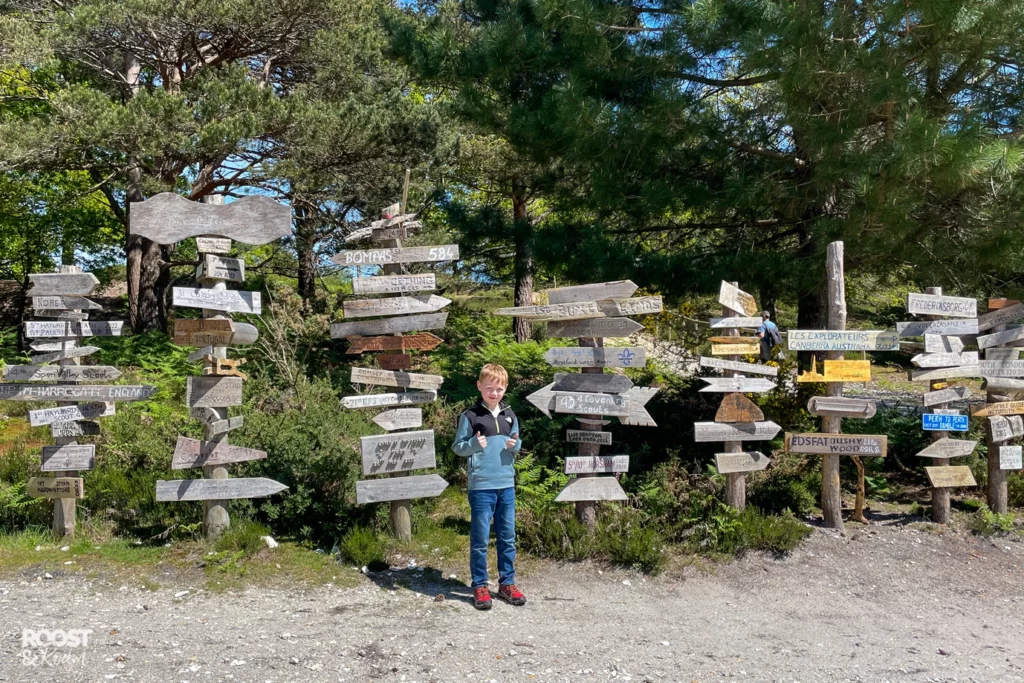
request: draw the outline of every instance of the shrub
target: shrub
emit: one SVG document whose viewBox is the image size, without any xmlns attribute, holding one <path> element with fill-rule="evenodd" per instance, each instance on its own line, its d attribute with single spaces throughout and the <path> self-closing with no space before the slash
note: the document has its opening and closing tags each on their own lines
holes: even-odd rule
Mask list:
<svg viewBox="0 0 1024 683">
<path fill-rule="evenodd" d="M 663 570 L 669 559 L 666 551 L 665 540 L 653 525 L 648 524 L 644 515 L 633 508 L 610 508 L 600 521 L 598 528 L 598 535 L 601 551 L 613 563 L 649 574 L 656 575 Z"/>
<path fill-rule="evenodd" d="M 262 537 L 270 535 L 271 531 L 267 526 L 250 520 L 244 519 L 233 521 L 232 526 L 219 536 L 214 543 L 215 551 L 222 552 L 241 553 L 241 557 L 251 557 L 266 547 Z"/>
<path fill-rule="evenodd" d="M 975 533 L 987 537 L 999 534 L 1006 534 L 1014 531 L 1015 514 L 1011 513 L 1000 514 L 992 511 L 986 507 L 982 508 L 969 516 L 967 523 L 968 528 Z"/>
<path fill-rule="evenodd" d="M 558 506 L 546 509 L 520 511 L 517 516 L 517 544 L 522 550 L 539 557 L 563 561 L 579 561 L 593 556 L 596 547 L 593 535 L 585 525 L 576 519 L 573 506 Z"/>
<path fill-rule="evenodd" d="M 338 544 L 338 551 L 341 557 L 359 567 L 366 567 L 370 570 L 377 571 L 388 567 L 385 555 L 385 543 L 370 529 L 362 526 L 358 526 L 351 529 L 343 536 Z"/>
</svg>

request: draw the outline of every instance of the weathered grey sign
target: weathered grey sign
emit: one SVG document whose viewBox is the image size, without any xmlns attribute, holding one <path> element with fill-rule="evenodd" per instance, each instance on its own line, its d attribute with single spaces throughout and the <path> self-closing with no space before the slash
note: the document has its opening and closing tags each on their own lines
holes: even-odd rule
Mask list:
<svg viewBox="0 0 1024 683">
<path fill-rule="evenodd" d="M 452 300 L 436 295 L 424 295 L 420 296 L 399 296 L 386 298 L 372 299 L 347 300 L 343 302 L 344 314 L 346 318 L 353 318 L 428 313 L 436 312 L 450 304 Z"/>
<path fill-rule="evenodd" d="M 771 460 L 760 452 L 754 451 L 745 451 L 747 452 L 727 453 L 716 453 L 716 467 L 720 474 L 724 474 L 755 471 L 762 471 L 770 464 Z"/>
<path fill-rule="evenodd" d="M 415 291 L 428 291 L 436 289 L 435 273 L 419 274 L 391 275 L 355 278 L 352 281 L 354 294 L 385 294 Z"/>
<path fill-rule="evenodd" d="M 634 426 L 657 426 L 653 418 L 644 407 L 647 403 L 659 390 L 659 388 L 647 387 L 634 387 L 622 396 L 630 397 L 629 415 L 618 417 L 620 424 Z M 585 421 L 581 418 L 581 422 Z"/>
<path fill-rule="evenodd" d="M 75 445 L 43 446 L 41 456 L 41 471 L 50 472 L 85 470 L 92 470 L 95 465 L 95 445 Z"/>
<path fill-rule="evenodd" d="M 631 297 L 639 287 L 631 281 L 625 280 L 549 289 L 545 290 L 550 304 L 598 301 L 609 299 L 618 299 Z"/>
<path fill-rule="evenodd" d="M 564 489 L 559 493 L 555 500 L 557 502 L 594 501 L 602 500 L 606 501 L 627 500 L 627 496 L 616 479 L 612 477 L 587 477 L 571 479 Z"/>
<path fill-rule="evenodd" d="M 94 346 L 84 346 L 82 347 L 72 347 L 51 353 L 38 354 L 31 357 L 32 363 L 50 363 L 62 360 L 89 356 L 101 350 Z"/>
<path fill-rule="evenodd" d="M 64 338 L 62 341 L 36 342 L 30 344 L 30 348 L 35 351 L 42 352 L 53 352 L 76 347 L 78 342 L 76 339 Z"/>
<path fill-rule="evenodd" d="M 927 382 L 944 379 L 966 377 L 980 377 L 984 374 L 981 370 L 979 365 L 973 365 L 971 366 L 965 366 L 914 371 L 910 372 L 910 380 L 916 382 Z"/>
<path fill-rule="evenodd" d="M 933 368 L 977 365 L 979 362 L 979 354 L 975 351 L 970 352 L 952 353 L 933 353 L 919 354 L 913 357 L 911 361 L 916 367 L 923 368 Z"/>
<path fill-rule="evenodd" d="M 950 402 L 970 398 L 970 390 L 966 387 L 961 386 L 936 391 L 926 392 L 923 396 L 923 405 L 926 407 Z"/>
<path fill-rule="evenodd" d="M 899 349 L 899 337 L 895 332 L 889 331 L 854 330 L 788 330 L 787 335 L 788 350 L 803 351 L 819 350 L 828 351 L 851 351 L 855 350 L 872 351 L 891 351 Z"/>
<path fill-rule="evenodd" d="M 887 436 L 881 435 L 810 433 L 800 434 L 785 433 L 785 448 L 786 452 L 812 454 L 851 455 L 885 457 L 887 450 Z"/>
<path fill-rule="evenodd" d="M 197 280 L 223 280 L 240 283 L 245 281 L 245 263 L 243 259 L 231 258 L 208 253 L 198 267 L 196 275 Z"/>
<path fill-rule="evenodd" d="M 964 347 L 964 343 L 959 337 L 934 334 L 924 334 L 925 348 L 925 353 L 960 353 Z"/>
<path fill-rule="evenodd" d="M 225 254 L 229 253 L 232 247 L 232 240 L 228 238 L 206 237 L 195 237 L 197 252 L 201 254 Z"/>
<path fill-rule="evenodd" d="M 409 432 L 361 437 L 362 473 L 368 475 L 401 472 L 436 467 L 436 457 L 433 429 Z"/>
<path fill-rule="evenodd" d="M 4 370 L 3 378 L 10 381 L 83 381 L 116 380 L 121 376 L 121 372 L 118 368 L 110 366 L 41 365 L 28 365 L 22 366 L 8 365 Z"/>
<path fill-rule="evenodd" d="M 204 407 L 211 408 L 237 406 L 242 404 L 242 389 L 243 381 L 241 377 L 191 376 L 187 378 L 186 403 L 190 408 Z"/>
<path fill-rule="evenodd" d="M 728 317 L 711 317 L 709 326 L 713 329 L 736 328 L 759 328 L 763 322 L 761 318 L 756 316 L 752 317 L 732 316 Z"/>
<path fill-rule="evenodd" d="M 581 443 L 607 445 L 612 445 L 612 435 L 610 432 L 578 430 L 566 430 L 566 441 L 570 443 Z"/>
<path fill-rule="evenodd" d="M 554 411 L 560 413 L 568 413 L 586 415 L 624 416 L 629 414 L 629 400 L 627 395 L 614 394 L 554 391 Z"/>
<path fill-rule="evenodd" d="M 399 240 L 406 239 L 408 235 L 408 230 L 404 226 L 400 227 L 395 227 L 371 229 L 370 237 L 373 242 L 381 242 L 391 240 Z"/>
<path fill-rule="evenodd" d="M 1020 360 L 1020 348 L 993 348 L 991 347 L 984 350 L 985 360 L 990 361 Z"/>
<path fill-rule="evenodd" d="M 342 398 L 341 402 L 344 407 L 351 409 L 373 408 L 380 407 L 414 405 L 431 402 L 437 400 L 437 391 L 408 391 L 401 393 L 370 394 L 358 396 L 350 396 Z"/>
<path fill-rule="evenodd" d="M 979 362 L 978 364 L 981 376 L 988 377 L 1024 377 L 1024 361 L 1019 360 L 1013 361 L 996 361 L 987 359 Z"/>
<path fill-rule="evenodd" d="M 493 310 L 494 315 L 519 317 L 538 321 L 553 320 L 570 320 L 607 317 L 596 301 L 570 303 L 500 308 Z"/>
<path fill-rule="evenodd" d="M 646 363 L 646 349 L 642 347 L 556 347 L 548 350 L 544 357 L 548 364 L 555 367 L 643 367 Z"/>
<path fill-rule="evenodd" d="M 983 380 L 981 388 L 985 390 L 1000 391 L 1014 393 L 1020 393 L 1024 392 L 1024 379 L 994 377 L 990 377 Z"/>
<path fill-rule="evenodd" d="M 45 477 L 33 477 L 27 481 L 26 494 L 31 497 L 60 498 L 84 498 L 84 483 L 82 478 L 66 477 L 49 478 Z"/>
<path fill-rule="evenodd" d="M 50 424 L 50 428 L 51 436 L 55 438 L 68 438 L 99 435 L 101 430 L 98 423 L 90 421 L 77 421 L 75 422 L 55 422 Z"/>
<path fill-rule="evenodd" d="M 31 287 L 26 294 L 31 297 L 44 296 L 86 296 L 92 293 L 99 285 L 98 279 L 91 273 L 41 273 L 29 275 Z"/>
<path fill-rule="evenodd" d="M 987 418 L 992 441 L 996 443 L 1007 441 L 1013 438 L 1017 438 L 1024 435 L 1024 420 L 1020 415 L 1002 416 L 998 415 Z"/>
<path fill-rule="evenodd" d="M 927 447 L 916 454 L 920 457 L 938 458 L 945 459 L 970 455 L 974 450 L 977 445 L 977 441 L 954 439 L 947 437 L 933 442 Z"/>
<path fill-rule="evenodd" d="M 436 262 L 460 259 L 458 245 L 444 245 L 442 246 L 433 246 L 362 250 L 345 250 L 330 258 L 333 263 L 342 266 L 355 266 L 397 264 L 419 262 Z"/>
<path fill-rule="evenodd" d="M 146 400 L 156 392 L 157 387 L 137 385 L 41 385 L 19 384 L 0 384 L 0 400 L 33 401 L 135 401 Z"/>
<path fill-rule="evenodd" d="M 70 321 L 80 321 L 89 319 L 89 314 L 85 312 L 44 309 L 37 309 L 34 314 L 39 317 Z"/>
<path fill-rule="evenodd" d="M 756 374 L 770 376 L 778 376 L 778 367 L 758 364 L 700 356 L 699 365 L 703 367 L 707 367 L 725 370 L 730 370 L 748 374 Z"/>
<path fill-rule="evenodd" d="M 25 336 L 30 338 L 77 337 L 100 336 L 121 336 L 124 321 L 29 321 L 24 323 Z"/>
<path fill-rule="evenodd" d="M 925 470 L 928 478 L 933 487 L 938 488 L 968 486 L 976 486 L 977 484 L 969 467 L 965 466 L 946 466 L 944 467 L 926 467 Z"/>
<path fill-rule="evenodd" d="M 772 421 L 751 423 L 730 423 L 698 422 L 694 424 L 696 442 L 772 440 L 782 428 Z"/>
<path fill-rule="evenodd" d="M 613 318 L 595 318 L 582 320 L 554 321 L 547 323 L 547 336 L 552 337 L 570 337 L 574 338 L 587 337 L 601 337 L 618 338 L 627 337 L 644 329 L 642 324 L 628 318 Z"/>
<path fill-rule="evenodd" d="M 373 417 L 372 421 L 381 427 L 389 431 L 401 429 L 410 429 L 422 426 L 422 409 L 416 408 L 401 408 L 382 412 Z"/>
<path fill-rule="evenodd" d="M 115 404 L 110 402 L 66 406 L 30 411 L 28 413 L 30 425 L 34 427 L 57 423 L 70 422 L 87 419 L 110 416 L 115 415 Z"/>
<path fill-rule="evenodd" d="M 916 293 L 908 293 L 907 298 L 907 312 L 913 315 L 930 315 L 963 318 L 977 318 L 977 301 L 973 298 L 957 297 Z"/>
<path fill-rule="evenodd" d="M 999 468 L 1002 470 L 1019 470 L 1024 468 L 1024 459 L 1021 458 L 1024 453 L 1024 448 L 1018 444 L 1014 446 L 999 446 Z"/>
<path fill-rule="evenodd" d="M 442 477 L 435 474 L 401 477 L 357 481 L 357 504 L 366 504 L 384 502 L 395 500 L 409 500 L 417 498 L 436 497 L 444 491 L 448 484 Z"/>
<path fill-rule="evenodd" d="M 576 391 L 587 392 L 600 392 L 618 394 L 628 391 L 634 384 L 626 375 L 614 374 L 570 373 L 555 373 L 554 391 L 572 392 Z"/>
<path fill-rule="evenodd" d="M 214 354 L 213 345 L 207 345 L 189 354 L 188 358 L 189 362 L 196 362 L 203 359 L 205 356 Z"/>
<path fill-rule="evenodd" d="M 655 314 L 663 311 L 663 301 L 661 296 L 645 296 L 643 297 L 613 299 L 596 302 L 600 310 L 608 317 Z"/>
<path fill-rule="evenodd" d="M 758 310 L 754 297 L 725 281 L 721 281 L 718 302 L 724 306 L 739 314 L 747 316 L 753 316 L 757 314 Z"/>
<path fill-rule="evenodd" d="M 997 326 L 1016 321 L 1024 318 L 1024 303 L 1017 303 L 1008 307 L 991 311 L 978 317 L 979 328 L 979 332 L 985 331 Z"/>
<path fill-rule="evenodd" d="M 701 380 L 707 382 L 709 386 L 703 387 L 698 391 L 703 392 L 732 393 L 739 392 L 744 393 L 767 392 L 776 388 L 776 383 L 763 378 L 751 378 L 741 377 L 723 378 L 701 377 Z"/>
<path fill-rule="evenodd" d="M 896 322 L 896 331 L 900 337 L 917 337 L 926 334 L 934 334 L 951 336 L 978 335 L 978 319 L 966 319 L 960 320 L 954 319 L 947 320 L 900 322 Z"/>
<path fill-rule="evenodd" d="M 231 478 L 227 479 L 157 480 L 156 502 L 171 502 L 213 500 L 223 500 L 266 497 L 287 489 L 287 486 L 266 478 Z"/>
<path fill-rule="evenodd" d="M 565 461 L 565 474 L 593 474 L 606 473 L 629 472 L 629 455 L 598 455 L 593 456 L 567 457 Z"/>
<path fill-rule="evenodd" d="M 439 389 L 444 381 L 443 376 L 353 367 L 351 371 L 351 382 L 355 384 L 364 384 L 391 386 L 407 388 L 434 390 Z"/>
<path fill-rule="evenodd" d="M 392 334 L 439 329 L 444 328 L 448 315 L 447 311 L 442 313 L 404 316 L 379 320 L 338 323 L 331 324 L 331 338 L 336 339 L 357 336 L 367 336 Z"/>
<path fill-rule="evenodd" d="M 265 244 L 291 234 L 291 208 L 262 195 L 252 195 L 223 204 L 209 204 L 190 201 L 171 192 L 163 192 L 140 203 L 132 203 L 129 233 L 142 236 L 160 244 L 173 244 L 192 237 L 218 236 L 253 245 Z"/>
<path fill-rule="evenodd" d="M 849 398 L 820 396 L 814 396 L 809 401 L 807 407 L 811 414 L 817 416 L 834 416 L 858 419 L 868 419 L 874 416 L 876 412 L 876 405 L 874 400 Z"/>
<path fill-rule="evenodd" d="M 238 313 L 255 314 L 261 314 L 261 294 L 257 292 L 246 292 L 234 290 L 220 290 L 197 288 L 173 287 L 172 305 Z"/>
<path fill-rule="evenodd" d="M 51 296 L 36 296 L 32 298 L 32 304 L 34 309 L 39 310 L 58 310 L 62 311 L 85 310 L 94 310 L 101 309 L 101 306 L 87 298 L 79 296 L 67 296 L 53 295 Z"/>
<path fill-rule="evenodd" d="M 180 469 L 227 464 L 265 459 L 268 454 L 263 451 L 232 445 L 222 441 L 205 441 L 179 436 L 176 445 L 172 458 L 171 469 Z"/>
<path fill-rule="evenodd" d="M 991 334 L 978 336 L 977 342 L 979 349 L 984 349 L 1009 343 L 1024 339 L 1024 326 L 1009 329 Z"/>
<path fill-rule="evenodd" d="M 247 345 L 255 342 L 258 338 L 258 330 L 254 325 L 238 322 L 223 318 L 195 319 L 187 319 L 179 318 L 174 321 L 173 338 L 175 345 L 182 346 L 198 346 L 202 347 L 213 346 Z M 202 354 L 196 360 L 202 359 Z"/>
</svg>

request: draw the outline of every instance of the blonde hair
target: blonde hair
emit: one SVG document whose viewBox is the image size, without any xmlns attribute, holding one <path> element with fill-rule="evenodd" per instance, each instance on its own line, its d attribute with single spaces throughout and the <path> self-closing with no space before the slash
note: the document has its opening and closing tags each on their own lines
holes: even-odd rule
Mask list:
<svg viewBox="0 0 1024 683">
<path fill-rule="evenodd" d="M 481 368 L 478 379 L 479 383 L 489 379 L 495 381 L 506 387 L 508 386 L 508 374 L 506 370 L 503 366 L 496 364 L 486 364 Z"/>
</svg>

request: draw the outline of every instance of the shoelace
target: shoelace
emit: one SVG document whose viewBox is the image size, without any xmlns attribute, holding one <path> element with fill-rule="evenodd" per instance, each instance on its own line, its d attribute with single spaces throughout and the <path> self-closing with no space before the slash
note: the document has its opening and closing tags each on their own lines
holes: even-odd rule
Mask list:
<svg viewBox="0 0 1024 683">
<path fill-rule="evenodd" d="M 510 584 L 505 587 L 506 591 L 511 597 L 516 598 L 522 595 L 522 594 L 518 589 L 515 584 Z"/>
</svg>

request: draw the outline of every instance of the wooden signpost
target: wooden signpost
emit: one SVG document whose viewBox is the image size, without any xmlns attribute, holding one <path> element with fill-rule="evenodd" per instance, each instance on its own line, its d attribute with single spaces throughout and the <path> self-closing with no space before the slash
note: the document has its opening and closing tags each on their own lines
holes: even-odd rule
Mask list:
<svg viewBox="0 0 1024 683">
<path fill-rule="evenodd" d="M 959 353 L 933 353 L 919 354 L 913 357 L 911 361 L 917 368 L 932 368 L 979 365 L 979 357 L 978 352 L 961 352 Z"/>
<path fill-rule="evenodd" d="M 287 490 L 287 486 L 266 478 L 237 478 L 227 479 L 208 478 L 204 479 L 173 480 L 169 481 L 158 480 L 156 487 L 156 502 L 219 501 L 238 499 L 265 497 Z"/>
<path fill-rule="evenodd" d="M 627 472 L 629 468 L 629 455 L 608 455 L 600 456 L 588 457 L 566 457 L 565 468 L 565 474 L 585 474 L 608 473 Z"/>
<path fill-rule="evenodd" d="M 544 357 L 547 363 L 554 367 L 572 367 L 593 368 L 616 367 L 643 367 L 646 363 L 646 349 L 641 347 L 556 347 L 548 350 Z"/>
<path fill-rule="evenodd" d="M 1024 327 L 1017 327 L 984 335 L 978 336 L 977 341 L 979 349 L 984 349 L 1007 344 L 1024 339 Z"/>
<path fill-rule="evenodd" d="M 33 477 L 27 481 L 26 494 L 31 497 L 41 497 L 55 499 L 79 499 L 84 497 L 84 486 L 83 479 L 78 477 Z"/>
<path fill-rule="evenodd" d="M 214 346 L 243 345 L 252 344 L 258 339 L 258 330 L 254 325 L 236 322 L 221 318 L 210 318 L 206 319 L 178 319 L 174 321 L 173 338 L 174 344 L 180 346 L 193 346 L 197 347 Z"/>
<path fill-rule="evenodd" d="M 386 393 L 344 397 L 340 400 L 344 407 L 351 409 L 357 409 L 413 405 L 431 402 L 437 399 L 437 391 L 407 391 L 402 393 Z"/>
<path fill-rule="evenodd" d="M 32 306 L 36 311 L 45 310 L 51 310 L 73 312 L 78 312 L 101 309 L 100 305 L 85 297 L 79 296 L 68 296 L 55 295 L 51 296 L 36 296 L 32 298 Z"/>
<path fill-rule="evenodd" d="M 920 315 L 961 318 L 977 318 L 977 301 L 973 298 L 955 297 L 929 294 L 909 293 L 907 297 L 907 313 L 914 315 Z"/>
<path fill-rule="evenodd" d="M 115 414 L 115 404 L 111 402 L 102 403 L 72 404 L 54 408 L 28 411 L 30 426 L 41 426 L 58 423 L 67 423 L 110 416 Z"/>
<path fill-rule="evenodd" d="M 232 240 L 227 238 L 203 237 L 195 237 L 197 252 L 205 254 L 226 254 L 230 252 L 232 247 Z M 287 233 L 280 235 L 284 237 Z"/>
<path fill-rule="evenodd" d="M 351 372 L 351 377 L 350 381 L 354 384 L 363 384 L 389 386 L 418 389 L 438 390 L 445 378 L 438 375 L 431 375 L 352 367 Z"/>
<path fill-rule="evenodd" d="M 626 392 L 633 387 L 633 383 L 626 375 L 612 374 L 555 373 L 555 379 L 553 390 L 557 392 L 601 392 L 613 394 L 620 394 Z"/>
<path fill-rule="evenodd" d="M 925 467 L 926 474 L 933 488 L 938 489 L 954 487 L 972 487 L 978 485 L 969 467 L 965 466 L 946 466 L 932 467 Z"/>
<path fill-rule="evenodd" d="M 395 334 L 417 331 L 440 329 L 444 327 L 448 316 L 447 311 L 442 313 L 405 316 L 371 321 L 361 321 L 345 323 L 332 323 L 331 328 L 331 339 L 365 336 Z"/>
<path fill-rule="evenodd" d="M 357 504 L 365 504 L 395 501 L 406 501 L 418 498 L 435 497 L 440 495 L 448 486 L 448 482 L 436 474 L 362 480 L 356 482 Z"/>
<path fill-rule="evenodd" d="M 593 474 L 588 475 L 582 474 L 575 478 L 571 479 L 555 499 L 555 502 L 564 502 L 587 503 L 592 504 L 597 501 L 617 501 L 628 500 L 627 496 L 615 477 L 598 477 Z"/>
<path fill-rule="evenodd" d="M 245 281 L 245 271 L 244 260 L 207 253 L 201 261 L 196 274 L 196 279 L 200 281 L 209 280 L 220 280 L 241 283 Z"/>
<path fill-rule="evenodd" d="M 29 338 L 55 338 L 101 336 L 122 336 L 123 323 L 119 321 L 92 322 L 88 321 L 30 321 L 23 324 L 25 336 Z"/>
<path fill-rule="evenodd" d="M 712 317 L 710 320 L 710 328 L 715 329 L 744 328 L 751 329 L 749 328 L 757 329 L 764 321 L 759 317 L 727 316 L 725 317 Z"/>
<path fill-rule="evenodd" d="M 84 273 L 79 269 L 74 271 L 51 273 L 36 273 L 28 275 L 31 286 L 26 295 L 32 297 L 53 296 L 88 296 L 100 285 L 98 280 L 93 273 Z M 50 306 L 42 306 L 39 308 L 53 308 Z"/>
<path fill-rule="evenodd" d="M 1024 338 L 1024 327 L 1009 324 L 1024 316 L 1024 307 L 1018 302 L 990 298 L 987 312 L 979 318 L 979 331 L 989 332 L 977 338 L 978 347 L 983 350 L 984 360 L 979 361 L 980 374 L 984 377 L 985 403 L 982 407 L 971 410 L 971 414 L 978 417 L 987 417 L 989 429 L 986 435 L 987 457 L 987 503 L 992 512 L 1002 514 L 1008 512 L 1008 492 L 1007 469 L 1002 466 L 1001 453 L 1006 441 L 1024 435 L 1024 422 L 1020 416 L 1022 401 L 1012 400 L 1019 391 L 1018 383 L 1024 387 L 1024 381 L 1013 378 L 1024 377 L 1024 362 L 1019 360 L 1019 348 Z"/>
<path fill-rule="evenodd" d="M 700 392 L 732 392 L 755 393 L 771 391 L 777 387 L 776 383 L 766 379 L 760 378 L 733 377 L 720 378 L 701 377 L 701 379 L 710 385 L 699 389 Z"/>
<path fill-rule="evenodd" d="M 969 399 L 971 395 L 969 388 L 961 386 L 951 388 L 927 392 L 923 396 L 923 405 L 926 407 L 942 404 L 946 404 L 950 402 Z"/>
<path fill-rule="evenodd" d="M 988 312 L 978 317 L 978 323 L 979 333 L 1013 322 L 1024 319 L 1024 304 L 1018 302 L 1008 306 L 996 309 L 992 308 L 992 302 L 996 300 L 990 300 Z"/>
<path fill-rule="evenodd" d="M 361 437 L 362 473 L 368 475 L 402 472 L 436 467 L 436 456 L 433 430 L 422 430 Z"/>
<path fill-rule="evenodd" d="M 721 474 L 745 473 L 764 470 L 772 461 L 758 451 L 739 451 L 741 452 L 716 453 L 716 467 Z"/>
<path fill-rule="evenodd" d="M 750 423 L 732 423 L 700 422 L 694 423 L 695 435 L 695 441 L 699 442 L 730 441 L 742 442 L 756 440 L 760 441 L 773 439 L 782 429 L 779 425 L 771 421 Z"/>
<path fill-rule="evenodd" d="M 409 370 L 412 366 L 412 358 L 410 354 L 402 353 L 396 354 L 380 354 L 375 357 L 376 362 L 381 369 L 388 370 Z"/>
<path fill-rule="evenodd" d="M 443 245 L 445 246 L 394 248 L 376 249 L 361 251 L 348 250 L 340 252 L 329 260 L 340 266 L 393 265 L 422 262 L 456 261 L 460 259 L 458 245 Z"/>
<path fill-rule="evenodd" d="M 434 272 L 425 274 L 393 275 L 356 278 L 352 280 L 354 294 L 391 294 L 415 291 L 427 291 L 436 289 L 436 281 Z"/>
<path fill-rule="evenodd" d="M 184 469 L 258 460 L 267 458 L 267 453 L 263 451 L 231 445 L 223 441 L 205 441 L 179 436 L 177 440 L 176 447 L 172 457 L 171 469 Z"/>
<path fill-rule="evenodd" d="M 566 430 L 566 441 L 570 443 L 580 443 L 606 445 L 612 445 L 612 434 L 609 432 L 593 431 L 575 430 Z"/>
<path fill-rule="evenodd" d="M 926 320 L 910 322 L 896 322 L 896 330 L 900 337 L 918 337 L 929 334 L 953 336 L 976 335 L 979 331 L 977 319 L 954 319 L 950 320 L 938 320 L 930 321 Z"/>
<path fill-rule="evenodd" d="M 423 295 L 421 296 L 396 296 L 388 298 L 348 300 L 343 302 L 344 314 L 346 318 L 352 318 L 429 313 L 436 312 L 450 304 L 452 300 L 435 295 Z"/>
<path fill-rule="evenodd" d="M 92 470 L 95 465 L 95 445 L 91 444 L 84 445 L 71 444 L 67 445 L 47 446 L 42 447 L 41 470 L 45 472 L 55 472 L 77 470 Z"/>
<path fill-rule="evenodd" d="M 778 376 L 778 367 L 744 362 L 707 357 L 701 356 L 698 363 L 702 367 L 708 367 L 723 370 L 729 370 L 745 374 L 756 374 L 770 376 Z"/>
<path fill-rule="evenodd" d="M 261 294 L 257 292 L 249 292 L 221 289 L 173 287 L 172 305 L 218 311 L 249 314 L 262 314 Z"/>
<path fill-rule="evenodd" d="M 934 334 L 924 334 L 925 348 L 925 353 L 959 353 L 963 351 L 964 347 L 963 340 L 959 337 Z"/>
<path fill-rule="evenodd" d="M 359 354 L 371 351 L 394 351 L 417 350 L 429 351 L 441 344 L 444 340 L 428 332 L 418 334 L 392 337 L 364 337 L 356 336 L 348 337 L 350 344 L 347 354 Z"/>
<path fill-rule="evenodd" d="M 78 421 L 76 422 L 56 422 L 50 424 L 51 436 L 55 438 L 66 437 L 95 436 L 100 434 L 100 427 L 99 423 L 90 421 Z"/>
<path fill-rule="evenodd" d="M 723 306 L 736 314 L 748 316 L 754 316 L 758 311 L 757 305 L 753 296 L 741 290 L 736 285 L 722 280 L 718 301 Z M 722 315 L 728 315 L 727 311 Z"/>
<path fill-rule="evenodd" d="M 883 435 L 855 435 L 820 433 L 795 434 L 787 433 L 785 437 L 786 452 L 811 454 L 842 455 L 863 455 L 875 457 L 885 457 L 887 450 L 887 437 Z"/>
<path fill-rule="evenodd" d="M 223 408 L 231 406 L 238 406 L 242 404 L 242 389 L 243 379 L 236 377 L 220 377 L 206 376 L 200 377 L 192 376 L 187 378 L 186 399 L 186 405 L 191 408 Z"/>
<path fill-rule="evenodd" d="M 118 379 L 121 375 L 121 371 L 115 367 L 109 366 L 53 365 L 27 365 L 23 366 L 9 365 L 4 370 L 3 379 L 11 381 L 89 381 L 112 380 Z"/>
<path fill-rule="evenodd" d="M 987 404 L 980 406 L 972 406 L 970 414 L 975 417 L 985 417 L 997 415 L 1001 415 L 1024 414 L 1024 401 L 1017 400 L 1015 401 L 1006 401 Z"/>
<path fill-rule="evenodd" d="M 401 429 L 412 429 L 422 426 L 422 409 L 416 408 L 401 408 L 382 412 L 373 417 L 372 421 L 388 431 L 393 431 Z"/>
<path fill-rule="evenodd" d="M 601 337 L 620 338 L 627 337 L 644 329 L 643 325 L 629 318 L 592 318 L 594 319 L 549 322 L 547 326 L 547 337 L 565 337 L 570 338 L 593 337 Z"/>
</svg>

